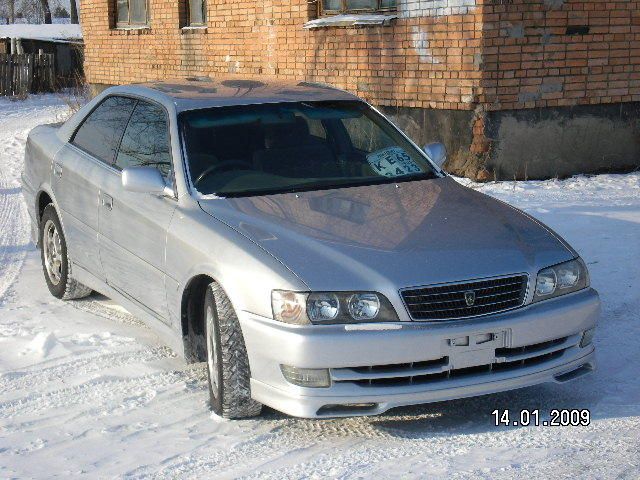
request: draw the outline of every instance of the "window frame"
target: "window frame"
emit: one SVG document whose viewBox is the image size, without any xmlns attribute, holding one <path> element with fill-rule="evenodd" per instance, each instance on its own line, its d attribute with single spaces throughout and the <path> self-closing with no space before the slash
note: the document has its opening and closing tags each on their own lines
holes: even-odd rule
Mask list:
<svg viewBox="0 0 640 480">
<path fill-rule="evenodd" d="M 145 97 L 141 97 L 125 95 L 120 95 L 136 100 L 134 107 L 126 123 L 125 127 L 118 143 L 118 146 L 111 165 L 116 171 L 121 172 L 123 169 L 118 166 L 116 162 L 122 146 L 122 142 L 138 105 L 142 102 L 159 107 L 164 112 L 166 120 L 167 136 L 169 151 L 169 160 L 171 168 L 171 175 L 165 180 L 171 183 L 171 188 L 175 191 L 175 162 L 173 161 L 172 148 L 171 129 L 170 127 L 171 123 L 169 113 L 165 106 L 159 103 Z"/>
<path fill-rule="evenodd" d="M 393 12 L 397 11 L 397 0 L 394 0 L 396 4 L 392 7 L 381 7 L 382 0 L 377 0 L 377 7 L 369 9 L 351 9 L 347 8 L 347 0 L 341 0 L 341 8 L 338 10 L 330 10 L 324 8 L 325 0 L 318 0 L 318 16 L 320 17 L 337 15 L 344 14 L 363 14 L 380 13 Z"/>
<path fill-rule="evenodd" d="M 177 201 L 178 197 L 176 175 L 176 163 L 173 153 L 173 137 L 171 131 L 172 116 L 166 106 L 159 102 L 145 96 L 128 93 L 114 93 L 106 96 L 91 109 L 76 127 L 67 141 L 68 145 L 80 151 L 94 161 L 120 175 L 122 170 L 117 167 L 115 163 L 125 133 L 138 102 L 142 101 L 159 106 L 165 113 L 167 120 L 167 124 L 169 144 L 169 151 L 171 166 L 171 178 L 167 180 L 170 185 L 168 185 L 173 191 L 173 197 L 169 197 Z M 108 163 L 73 143 L 77 134 L 80 129 L 97 108 L 107 100 L 113 97 L 128 98 L 136 102 L 127 119 L 123 130 L 118 141 L 112 160 Z"/>
<path fill-rule="evenodd" d="M 101 164 L 109 167 L 114 168 L 115 159 L 119 150 L 121 141 L 132 114 L 138 99 L 132 96 L 117 94 L 111 94 L 106 96 L 91 109 L 78 124 L 67 142 L 68 145 L 72 146 L 90 157 Z M 79 131 L 98 108 L 111 98 L 128 98 L 137 101 L 134 104 L 132 109 L 124 124 L 124 128 L 117 143 L 112 159 L 108 161 L 98 157 L 93 153 L 88 151 L 75 143 L 75 139 Z"/>
<path fill-rule="evenodd" d="M 115 24 L 116 28 L 133 28 L 148 27 L 150 23 L 149 0 L 142 0 L 145 5 L 145 19 L 144 23 L 131 22 L 131 9 L 130 5 L 132 0 L 126 0 L 128 5 L 128 19 L 125 23 L 119 20 L 118 7 L 118 0 L 112 0 L 115 4 L 114 15 L 115 13 Z"/>
<path fill-rule="evenodd" d="M 203 21 L 201 23 L 197 22 L 192 22 L 191 17 L 191 0 L 184 0 L 186 3 L 186 25 L 189 27 L 203 27 L 207 26 L 207 0 L 201 0 Z"/>
</svg>

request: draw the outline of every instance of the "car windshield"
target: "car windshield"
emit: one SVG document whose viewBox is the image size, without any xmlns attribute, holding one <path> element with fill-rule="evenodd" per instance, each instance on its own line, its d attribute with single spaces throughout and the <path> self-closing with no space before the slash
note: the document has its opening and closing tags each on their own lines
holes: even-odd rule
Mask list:
<svg viewBox="0 0 640 480">
<path fill-rule="evenodd" d="M 190 176 L 194 187 L 201 193 L 228 197 L 258 195 L 335 188 L 433 178 L 437 175 L 425 155 L 392 126 L 388 121 L 365 103 L 356 101 L 280 103 L 225 107 L 188 111 L 181 114 L 180 124 Z"/>
</svg>

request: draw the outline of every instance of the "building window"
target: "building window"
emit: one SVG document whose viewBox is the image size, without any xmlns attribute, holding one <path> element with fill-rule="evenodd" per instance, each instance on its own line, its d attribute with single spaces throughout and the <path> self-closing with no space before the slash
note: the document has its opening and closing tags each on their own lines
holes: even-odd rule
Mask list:
<svg viewBox="0 0 640 480">
<path fill-rule="evenodd" d="M 332 15 L 344 13 L 368 13 L 377 12 L 396 11 L 396 0 L 320 0 L 320 13 L 323 15 Z"/>
<path fill-rule="evenodd" d="M 147 0 L 117 0 L 116 8 L 117 10 L 117 27 L 136 26 L 143 26 L 148 24 L 148 13 Z"/>
<path fill-rule="evenodd" d="M 201 26 L 205 25 L 206 21 L 206 4 L 205 0 L 187 0 L 188 14 L 188 22 L 189 26 Z"/>
</svg>

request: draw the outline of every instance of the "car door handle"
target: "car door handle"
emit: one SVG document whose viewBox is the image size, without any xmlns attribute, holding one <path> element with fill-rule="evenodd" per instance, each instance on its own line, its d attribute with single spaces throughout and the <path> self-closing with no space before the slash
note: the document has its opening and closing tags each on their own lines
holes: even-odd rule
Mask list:
<svg viewBox="0 0 640 480">
<path fill-rule="evenodd" d="M 113 210 L 113 199 L 110 195 L 103 193 L 101 193 L 101 197 L 100 202 L 101 200 L 101 205 L 109 210 Z"/>
<path fill-rule="evenodd" d="M 54 162 L 53 167 L 53 172 L 56 177 L 61 178 L 62 176 L 63 171 L 62 164 L 58 162 Z"/>
</svg>

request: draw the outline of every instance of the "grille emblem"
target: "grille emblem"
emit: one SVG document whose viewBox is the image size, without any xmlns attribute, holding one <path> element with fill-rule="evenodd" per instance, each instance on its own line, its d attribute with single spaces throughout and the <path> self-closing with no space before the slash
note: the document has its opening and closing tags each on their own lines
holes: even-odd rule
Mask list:
<svg viewBox="0 0 640 480">
<path fill-rule="evenodd" d="M 471 290 L 469 291 L 465 291 L 464 294 L 464 298 L 467 306 L 473 306 L 475 303 L 476 296 L 475 291 Z"/>
</svg>

